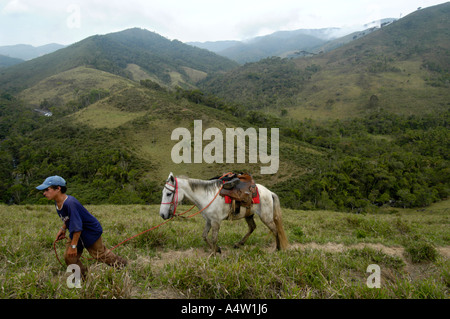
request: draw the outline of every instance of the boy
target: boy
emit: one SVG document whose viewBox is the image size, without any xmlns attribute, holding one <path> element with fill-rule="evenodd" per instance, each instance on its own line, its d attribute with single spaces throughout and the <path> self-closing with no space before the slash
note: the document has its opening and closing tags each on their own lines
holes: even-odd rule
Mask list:
<svg viewBox="0 0 450 319">
<path fill-rule="evenodd" d="M 56 209 L 59 216 L 62 220 L 63 224 L 56 236 L 56 240 L 65 238 L 66 230 L 69 229 L 69 235 L 64 256 L 67 265 L 76 264 L 80 267 L 81 273 L 85 278 L 87 268 L 81 263 L 80 258 L 85 247 L 92 257 L 111 266 L 121 268 L 127 264 L 128 261 L 116 255 L 110 250 L 106 248 L 102 241 L 102 227 L 98 220 L 81 205 L 77 199 L 72 196 L 65 194 L 67 189 L 65 180 L 59 176 L 50 176 L 40 185 L 35 188 L 44 192 L 42 193 L 47 199 L 55 201 Z"/>
</svg>

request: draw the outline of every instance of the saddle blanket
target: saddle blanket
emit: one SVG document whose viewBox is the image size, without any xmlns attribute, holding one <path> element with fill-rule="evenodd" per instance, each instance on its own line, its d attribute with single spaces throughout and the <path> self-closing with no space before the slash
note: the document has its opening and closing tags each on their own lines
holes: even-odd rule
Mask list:
<svg viewBox="0 0 450 319">
<path fill-rule="evenodd" d="M 252 204 L 259 204 L 260 202 L 260 198 L 258 189 L 256 187 L 257 192 L 256 196 L 252 198 Z M 224 196 L 225 202 L 227 204 L 231 204 L 232 202 L 232 200 L 230 196 Z"/>
</svg>

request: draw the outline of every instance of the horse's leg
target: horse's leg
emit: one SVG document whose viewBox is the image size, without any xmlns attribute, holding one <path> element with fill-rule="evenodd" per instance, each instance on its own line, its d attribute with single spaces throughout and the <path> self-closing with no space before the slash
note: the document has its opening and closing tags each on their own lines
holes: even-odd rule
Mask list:
<svg viewBox="0 0 450 319">
<path fill-rule="evenodd" d="M 248 231 L 246 235 L 240 241 L 234 245 L 234 248 L 238 248 L 245 243 L 248 238 L 256 228 L 256 225 L 254 219 L 254 215 L 249 216 L 245 217 L 245 219 L 248 225 Z"/>
<path fill-rule="evenodd" d="M 273 221 L 269 221 L 266 223 L 265 221 L 266 226 L 271 230 L 275 237 L 276 241 L 276 249 L 279 250 L 281 249 L 280 240 L 278 234 L 277 228 L 274 222 Z"/>
<path fill-rule="evenodd" d="M 260 217 L 263 223 L 271 230 L 274 235 L 276 239 L 276 246 L 277 250 L 280 250 L 281 248 L 280 242 L 276 225 L 273 219 L 273 212 L 266 210 L 268 209 L 263 209 L 261 213 Z"/>
<path fill-rule="evenodd" d="M 208 234 L 211 228 L 211 221 L 209 220 L 207 220 L 205 224 L 205 226 L 202 235 L 203 238 L 210 248 L 212 249 L 212 245 L 210 241 L 208 239 Z"/>
<path fill-rule="evenodd" d="M 218 222 L 213 222 L 212 225 L 211 245 L 211 247 L 214 255 L 217 251 L 217 253 L 221 253 L 221 250 L 219 246 L 217 246 L 218 236 L 219 231 L 220 227 L 220 223 Z"/>
<path fill-rule="evenodd" d="M 220 223 L 216 222 L 211 223 L 211 221 L 207 220 L 205 224 L 205 227 L 203 231 L 202 236 L 205 241 L 213 252 L 214 253 L 219 252 L 217 253 L 221 253 L 221 249 L 217 245 L 218 235 L 220 227 Z M 208 239 L 208 235 L 211 228 L 212 228 L 212 231 L 211 240 Z"/>
</svg>

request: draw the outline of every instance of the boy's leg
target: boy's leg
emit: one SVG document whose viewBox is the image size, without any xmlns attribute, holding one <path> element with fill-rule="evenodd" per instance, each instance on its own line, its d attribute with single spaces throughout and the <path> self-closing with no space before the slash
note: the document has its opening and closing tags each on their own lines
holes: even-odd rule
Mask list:
<svg viewBox="0 0 450 319">
<path fill-rule="evenodd" d="M 91 256 L 96 259 L 108 265 L 116 267 L 121 268 L 127 265 L 127 260 L 121 257 L 116 255 L 110 250 L 106 248 L 102 241 L 102 237 L 100 237 L 94 244 L 87 248 L 88 251 Z"/>
<path fill-rule="evenodd" d="M 68 251 L 71 245 L 71 240 L 69 237 L 68 240 L 66 243 L 66 249 L 64 254 L 64 258 L 67 265 L 76 264 L 80 267 L 80 271 L 83 278 L 85 278 L 86 273 L 87 271 L 87 267 L 82 264 L 81 261 L 82 250 L 77 250 L 77 255 L 73 257 L 69 256 L 68 255 Z"/>
</svg>

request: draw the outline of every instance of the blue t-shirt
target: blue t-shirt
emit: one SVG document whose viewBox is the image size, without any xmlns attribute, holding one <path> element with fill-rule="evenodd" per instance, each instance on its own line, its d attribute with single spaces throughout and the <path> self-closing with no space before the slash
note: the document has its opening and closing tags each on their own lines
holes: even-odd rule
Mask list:
<svg viewBox="0 0 450 319">
<path fill-rule="evenodd" d="M 56 209 L 59 216 L 65 224 L 70 233 L 70 238 L 73 239 L 73 233 L 76 232 L 81 231 L 80 239 L 77 246 L 80 248 L 85 247 L 89 247 L 96 242 L 102 233 L 102 229 L 101 225 L 97 219 L 75 198 L 67 194 L 67 198 L 64 202 L 61 210 Z"/>
</svg>

